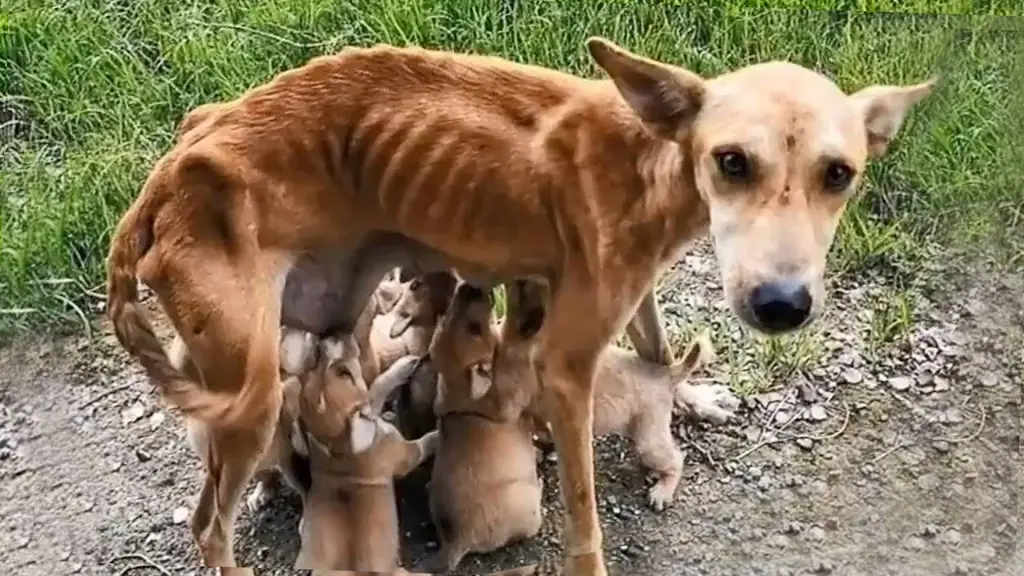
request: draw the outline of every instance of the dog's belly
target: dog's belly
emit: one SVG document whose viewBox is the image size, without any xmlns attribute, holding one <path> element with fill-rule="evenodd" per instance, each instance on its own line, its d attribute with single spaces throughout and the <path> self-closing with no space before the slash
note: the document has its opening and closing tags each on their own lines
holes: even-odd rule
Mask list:
<svg viewBox="0 0 1024 576">
<path fill-rule="evenodd" d="M 355 249 L 326 248 L 299 254 L 288 273 L 282 295 L 282 324 L 321 336 L 352 331 L 360 314 L 366 306 L 373 291 L 388 272 L 399 266 L 416 274 L 453 269 L 470 282 L 487 286 L 494 285 L 520 277 L 542 276 L 544 272 L 532 268 L 509 266 L 490 268 L 483 264 L 461 261 L 424 243 L 399 234 L 378 232 L 369 234 Z"/>
</svg>

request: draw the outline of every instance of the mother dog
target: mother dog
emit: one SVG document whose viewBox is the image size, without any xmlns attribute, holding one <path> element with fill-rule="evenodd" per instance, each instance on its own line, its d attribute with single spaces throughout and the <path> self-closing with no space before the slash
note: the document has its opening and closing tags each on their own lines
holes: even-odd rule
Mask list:
<svg viewBox="0 0 1024 576">
<path fill-rule="evenodd" d="M 166 398 L 212 438 L 205 460 L 208 475 L 191 525 L 207 565 L 233 566 L 232 538 L 237 502 L 272 434 L 281 400 L 277 349 L 280 324 L 327 336 L 349 332 L 379 279 L 398 265 L 424 270 L 452 268 L 480 285 L 533 277 L 551 285 L 550 307 L 533 355 L 558 453 L 561 493 L 567 509 L 564 542 L 567 575 L 605 575 L 595 498 L 591 392 L 597 356 L 645 301 L 650 312 L 654 279 L 690 241 L 711 231 L 728 303 L 741 320 L 766 333 L 781 333 L 808 325 L 824 307 L 823 269 L 838 221 L 870 158 L 884 153 L 911 106 L 931 92 L 934 81 L 905 87 L 871 86 L 848 96 L 825 77 L 794 64 L 777 62 L 753 65 L 712 79 L 631 53 L 602 38 L 587 40 L 589 54 L 611 79 L 593 80 L 492 57 L 386 46 L 350 49 L 313 59 L 230 102 L 202 106 L 184 121 L 188 131 L 155 165 L 139 196 L 115 230 L 108 260 L 109 311 L 118 339 L 142 364 Z M 172 367 L 137 302 L 136 278 L 152 288 L 191 356 L 188 370 Z"/>
</svg>

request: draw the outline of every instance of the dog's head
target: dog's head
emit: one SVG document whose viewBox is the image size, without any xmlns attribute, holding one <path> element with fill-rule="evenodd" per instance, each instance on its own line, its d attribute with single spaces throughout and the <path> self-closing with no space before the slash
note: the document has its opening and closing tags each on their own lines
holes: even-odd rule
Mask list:
<svg viewBox="0 0 1024 576">
<path fill-rule="evenodd" d="M 451 301 L 434 334 L 429 351 L 431 362 L 438 375 L 436 406 L 452 410 L 459 404 L 475 402 L 485 396 L 492 384 L 493 362 L 498 343 L 493 314 L 493 300 L 491 294 L 463 282 L 457 287 Z"/>
<path fill-rule="evenodd" d="M 358 348 L 352 336 L 340 339 L 328 338 L 321 341 L 317 363 L 312 369 L 299 376 L 301 387 L 299 402 L 300 417 L 310 434 L 319 442 L 326 445 L 334 452 L 357 454 L 364 452 L 373 444 L 378 432 L 378 420 L 372 409 L 366 385 L 361 373 Z"/>
<path fill-rule="evenodd" d="M 802 328 L 820 314 L 825 297 L 823 279 L 826 257 L 841 215 L 858 186 L 868 160 L 882 155 L 897 133 L 909 109 L 932 92 L 936 80 L 909 86 L 872 86 L 848 95 L 827 77 L 789 62 L 758 63 L 708 80 L 682 68 L 641 57 L 600 38 L 590 38 L 586 45 L 595 62 L 608 74 L 627 104 L 647 129 L 657 137 L 677 143 L 686 171 L 680 179 L 692 179 L 710 215 L 710 227 L 728 303 L 745 323 L 765 333 L 776 334 Z"/>
<path fill-rule="evenodd" d="M 395 319 L 390 331 L 390 338 L 396 338 L 402 335 L 413 325 L 431 326 L 446 309 L 455 289 L 456 281 L 453 275 L 446 271 L 429 273 L 414 277 L 405 284 L 402 292 L 391 311 Z"/>
</svg>

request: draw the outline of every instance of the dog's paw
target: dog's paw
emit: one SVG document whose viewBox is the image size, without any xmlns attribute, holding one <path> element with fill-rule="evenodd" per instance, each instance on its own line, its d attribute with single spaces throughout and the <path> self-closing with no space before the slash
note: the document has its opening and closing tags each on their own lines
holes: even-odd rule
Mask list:
<svg viewBox="0 0 1024 576">
<path fill-rule="evenodd" d="M 650 507 L 656 512 L 661 512 L 674 500 L 674 487 L 670 486 L 665 483 L 659 482 L 650 488 L 648 496 L 648 502 Z"/>
<path fill-rule="evenodd" d="M 257 482 L 254 488 L 246 499 L 246 507 L 250 513 L 256 513 L 263 509 L 269 502 L 271 498 L 270 490 L 265 486 L 263 482 Z"/>
<path fill-rule="evenodd" d="M 696 418 L 718 424 L 722 424 L 733 418 L 740 405 L 740 401 L 727 386 L 719 384 L 707 385 L 697 385 L 685 384 L 680 391 L 681 398 L 692 414 Z"/>
</svg>

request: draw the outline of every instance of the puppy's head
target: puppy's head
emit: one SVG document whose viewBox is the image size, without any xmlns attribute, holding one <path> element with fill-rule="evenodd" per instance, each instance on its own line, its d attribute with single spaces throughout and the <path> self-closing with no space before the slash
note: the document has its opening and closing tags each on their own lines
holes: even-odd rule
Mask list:
<svg viewBox="0 0 1024 576">
<path fill-rule="evenodd" d="M 544 322 L 548 293 L 548 288 L 542 282 L 517 280 L 506 289 L 506 316 L 501 328 L 501 342 L 506 347 L 515 347 L 519 344 L 529 344 L 539 332 Z"/>
<path fill-rule="evenodd" d="M 455 289 L 456 279 L 448 272 L 433 272 L 414 277 L 406 283 L 401 295 L 395 303 L 392 312 L 395 316 L 395 321 L 390 330 L 390 338 L 396 338 L 402 335 L 413 325 L 428 326 L 432 325 L 440 315 L 444 313 Z"/>
<path fill-rule="evenodd" d="M 313 369 L 299 376 L 301 387 L 299 409 L 302 420 L 311 435 L 334 451 L 356 454 L 363 452 L 371 446 L 377 434 L 378 422 L 372 411 L 365 382 L 362 376 L 358 359 L 358 347 L 351 336 L 340 339 L 328 338 L 321 342 L 317 363 Z"/>
<path fill-rule="evenodd" d="M 432 365 L 439 375 L 436 405 L 453 409 L 456 403 L 473 402 L 483 397 L 491 387 L 493 362 L 498 343 L 493 316 L 493 300 L 491 294 L 463 282 L 456 289 L 448 309 L 442 318 L 434 334 L 429 352 Z"/>
<path fill-rule="evenodd" d="M 691 177 L 710 216 L 710 227 L 728 303 L 745 323 L 765 333 L 776 334 L 802 328 L 820 314 L 825 299 L 823 280 L 826 256 L 843 210 L 859 185 L 867 160 L 881 156 L 897 133 L 909 109 L 932 92 L 936 80 L 909 86 L 871 86 L 849 95 L 825 76 L 791 63 L 775 62 L 752 65 L 708 80 L 684 69 L 635 55 L 601 38 L 590 38 L 586 45 L 597 64 L 607 72 L 627 104 L 651 134 L 678 143 L 688 171 L 682 175 L 688 183 Z"/>
</svg>

